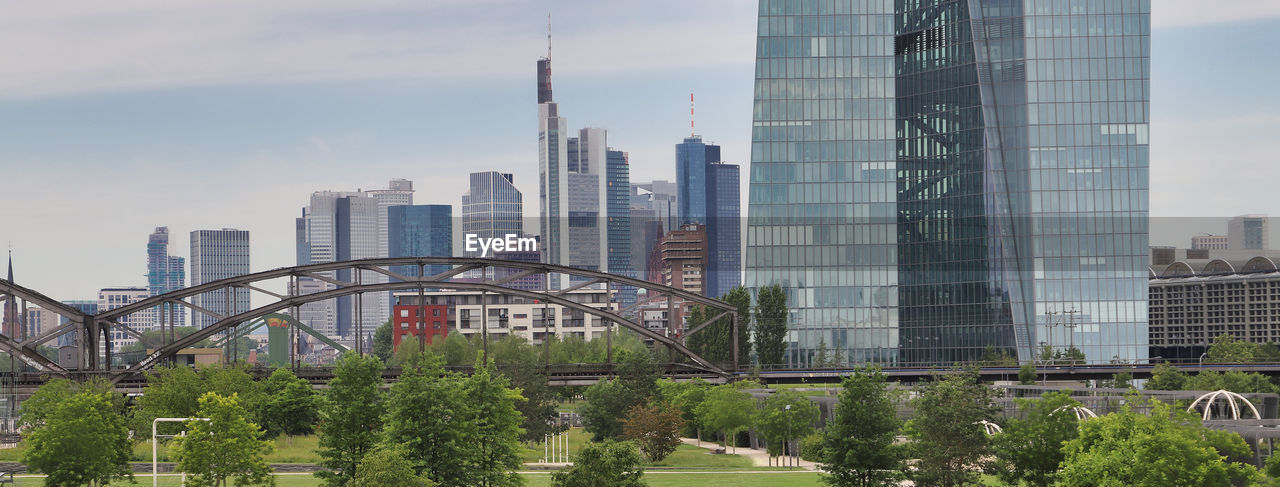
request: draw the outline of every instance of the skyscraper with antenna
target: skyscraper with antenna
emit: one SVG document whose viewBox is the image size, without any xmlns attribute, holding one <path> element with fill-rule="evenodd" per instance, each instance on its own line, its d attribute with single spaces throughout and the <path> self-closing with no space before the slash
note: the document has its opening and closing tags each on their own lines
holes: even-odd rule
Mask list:
<svg viewBox="0 0 1280 487">
<path fill-rule="evenodd" d="M 551 23 L 548 15 L 548 37 L 547 56 L 537 61 L 537 85 L 538 107 L 540 252 L 543 262 L 605 272 L 630 275 L 629 208 L 628 202 L 629 180 L 629 156 L 608 146 L 606 128 L 582 128 L 574 138 L 553 97 L 551 78 Z M 554 290 L 571 284 L 563 281 L 564 276 L 551 275 L 548 284 Z"/>
</svg>

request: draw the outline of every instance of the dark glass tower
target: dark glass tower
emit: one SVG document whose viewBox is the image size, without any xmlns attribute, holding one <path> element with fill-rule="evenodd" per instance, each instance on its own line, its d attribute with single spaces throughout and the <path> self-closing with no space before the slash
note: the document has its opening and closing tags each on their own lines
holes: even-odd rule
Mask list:
<svg viewBox="0 0 1280 487">
<path fill-rule="evenodd" d="M 1007 351 L 1028 362 L 1041 346 L 1081 348 L 1088 360 L 1143 359 L 1147 355 L 1145 254 L 1147 245 L 1149 70 L 1149 1 L 1019 0 L 761 0 L 760 5 L 746 263 L 748 288 L 781 283 L 790 297 L 791 363 L 805 366 L 820 341 L 839 351 L 845 361 L 948 363 L 976 359 L 990 349 Z"/>
</svg>

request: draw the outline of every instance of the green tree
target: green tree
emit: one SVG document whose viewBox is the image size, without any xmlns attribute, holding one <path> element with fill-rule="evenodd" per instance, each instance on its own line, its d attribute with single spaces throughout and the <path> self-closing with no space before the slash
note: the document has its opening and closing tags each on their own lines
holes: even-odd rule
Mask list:
<svg viewBox="0 0 1280 487">
<path fill-rule="evenodd" d="M 706 394 L 703 401 L 697 408 L 696 412 L 702 424 L 708 428 L 722 433 L 726 447 L 732 445 L 736 453 L 736 443 L 735 439 L 737 432 L 749 427 L 755 410 L 755 402 L 751 395 L 738 389 L 732 384 L 723 384 L 711 388 Z"/>
<path fill-rule="evenodd" d="M 1000 434 L 992 439 L 992 448 L 996 459 L 993 469 L 1002 481 L 1010 485 L 1050 486 L 1064 457 L 1061 444 L 1077 437 L 1078 419 L 1072 408 L 1082 406 L 1065 392 L 1045 393 L 1040 399 L 1033 400 L 1027 399 L 1017 401 L 1026 419 L 1012 419 Z"/>
<path fill-rule="evenodd" d="M 476 430 L 473 443 L 470 449 L 471 457 L 468 467 L 472 476 L 466 484 L 488 487 L 523 486 L 523 479 L 515 472 L 522 464 L 520 455 L 522 448 L 519 439 L 523 432 L 520 427 L 523 418 L 516 408 L 516 404 L 525 400 L 518 391 L 508 388 L 506 378 L 495 374 L 493 365 L 491 361 L 478 369 L 463 384 L 464 401 L 471 406 L 469 422 L 473 423 Z"/>
<path fill-rule="evenodd" d="M 233 478 L 235 485 L 275 485 L 275 480 L 271 470 L 264 457 L 273 450 L 272 442 L 261 440 L 262 430 L 248 419 L 248 413 L 240 404 L 236 395 L 227 397 L 209 391 L 198 399 L 197 417 L 209 420 L 191 420 L 186 422 L 187 434 L 176 438 L 171 453 L 179 469 L 193 476 L 187 481 L 196 487 L 215 486 L 226 486 L 228 478 Z"/>
<path fill-rule="evenodd" d="M 1206 431 L 1195 416 L 1163 403 L 1155 402 L 1149 415 L 1134 412 L 1128 403 L 1120 411 L 1081 423 L 1078 437 L 1064 444 L 1065 457 L 1062 463 L 1057 485 L 1064 487 L 1120 486 L 1149 487 L 1184 486 L 1225 487 L 1236 485 L 1249 485 L 1260 480 L 1257 470 L 1246 464 L 1230 462 L 1206 437 Z M 1236 435 L 1228 450 L 1239 451 L 1244 442 Z M 1227 438 L 1214 436 L 1220 442 Z"/>
<path fill-rule="evenodd" d="M 24 428 L 33 428 L 43 425 L 47 419 L 57 407 L 70 398 L 82 392 L 88 392 L 102 395 L 112 402 L 113 410 L 121 414 L 126 413 L 125 398 L 114 392 L 114 385 L 104 379 L 94 379 L 83 382 L 76 382 L 63 378 L 53 378 L 39 387 L 33 395 L 20 403 L 19 424 Z"/>
<path fill-rule="evenodd" d="M 273 393 L 266 396 L 263 408 L 263 418 L 268 438 L 273 438 L 281 434 L 291 436 L 311 433 L 318 419 L 319 409 L 319 397 L 306 380 L 299 378 L 286 368 L 277 368 L 264 383 L 264 389 Z"/>
<path fill-rule="evenodd" d="M 832 419 L 823 432 L 821 465 L 827 473 L 822 480 L 833 487 L 858 487 L 897 486 L 902 478 L 904 450 L 894 441 L 903 424 L 897 418 L 892 395 L 888 388 L 885 375 L 878 369 L 862 369 L 844 378 Z"/>
<path fill-rule="evenodd" d="M 70 394 L 44 411 L 43 417 L 36 421 L 24 438 L 27 448 L 21 459 L 32 471 L 46 474 L 45 486 L 106 485 L 114 480 L 133 479 L 128 463 L 132 447 L 126 422 L 113 405 L 109 393 L 82 390 Z"/>
<path fill-rule="evenodd" d="M 619 437 L 622 433 L 622 426 L 620 419 L 624 417 L 627 410 L 637 404 L 632 402 L 631 396 L 618 379 L 608 379 L 598 381 L 586 389 L 583 394 L 585 401 L 578 409 L 586 431 L 592 433 L 594 442 Z"/>
<path fill-rule="evenodd" d="M 662 379 L 658 381 L 660 395 L 663 401 L 680 409 L 682 421 L 692 436 L 701 439 L 703 426 L 697 417 L 696 408 L 702 402 L 706 392 L 711 385 L 698 377 L 691 381 L 680 382 L 668 379 Z"/>
<path fill-rule="evenodd" d="M 759 288 L 755 316 L 755 346 L 759 363 L 765 366 L 780 366 L 784 364 L 784 356 L 786 349 L 787 318 L 788 312 L 786 305 L 786 295 L 780 284 Z"/>
<path fill-rule="evenodd" d="M 1154 366 L 1152 370 L 1152 376 L 1145 385 L 1145 389 L 1156 390 L 1183 390 L 1187 380 L 1187 375 L 1175 367 L 1167 363 L 1162 362 Z"/>
<path fill-rule="evenodd" d="M 794 452 L 784 446 L 788 444 L 794 445 L 797 440 L 809 435 L 813 430 L 813 424 L 821 417 L 818 407 L 804 395 L 790 390 L 781 390 L 767 397 L 762 408 L 754 412 L 753 423 L 754 428 L 766 441 L 768 454 L 772 457 L 788 454 L 794 455 Z"/>
<path fill-rule="evenodd" d="M 389 444 L 404 445 L 411 465 L 416 471 L 442 486 L 469 486 L 475 479 L 473 449 L 479 446 L 477 415 L 473 408 L 483 406 L 469 403 L 461 380 L 455 375 L 444 373 L 438 361 L 430 354 L 417 367 L 405 367 L 398 382 L 392 385 L 387 397 L 386 439 Z"/>
<path fill-rule="evenodd" d="M 811 363 L 812 368 L 831 368 L 836 365 L 832 359 L 830 350 L 825 341 L 825 337 L 820 337 L 819 343 Z"/>
<path fill-rule="evenodd" d="M 1243 339 L 1239 339 L 1231 334 L 1221 334 L 1214 339 L 1206 354 L 1208 363 L 1244 363 L 1253 362 L 1259 351 L 1258 345 Z"/>
<path fill-rule="evenodd" d="M 334 377 L 322 397 L 318 425 L 320 466 L 326 469 L 314 474 L 330 487 L 348 486 L 358 471 L 358 465 L 379 440 L 382 427 L 383 396 L 379 390 L 382 380 L 383 363 L 376 357 L 371 356 L 365 357 L 353 352 L 347 352 L 341 356 L 335 364 Z"/>
<path fill-rule="evenodd" d="M 546 435 L 559 432 L 563 429 L 554 421 L 557 417 L 557 395 L 548 384 L 547 376 L 538 351 L 521 337 L 514 335 L 510 335 L 495 343 L 491 355 L 502 375 L 508 378 L 512 387 L 518 389 L 525 400 L 515 404 L 522 417 L 521 427 L 523 431 L 521 439 L 529 443 L 542 441 Z"/>
<path fill-rule="evenodd" d="M 143 395 L 136 400 L 133 429 L 137 431 L 150 431 L 154 419 L 160 417 L 193 417 L 198 407 L 198 399 L 207 390 L 195 369 L 187 366 L 166 366 L 156 368 L 147 376 L 147 384 L 143 391 Z M 161 433 L 175 434 L 182 428 L 178 424 L 163 424 L 159 426 Z"/>
<path fill-rule="evenodd" d="M 977 371 L 968 370 L 937 377 L 920 387 L 917 398 L 911 402 L 916 414 L 907 424 L 907 433 L 914 441 L 915 456 L 920 460 L 912 474 L 917 485 L 960 486 L 976 483 L 980 470 L 989 459 L 989 440 L 980 421 L 994 422 L 999 409 L 993 403 L 994 391 L 979 381 Z"/>
<path fill-rule="evenodd" d="M 433 343 L 431 348 L 439 347 L 437 353 L 443 357 L 446 365 L 451 366 L 466 366 L 473 365 L 477 356 L 476 352 L 476 348 L 465 336 L 460 333 L 448 333 L 444 340 Z"/>
<path fill-rule="evenodd" d="M 737 336 L 739 351 L 739 366 L 749 365 L 752 349 L 751 337 L 752 327 L 751 296 L 744 286 L 739 285 L 733 288 L 723 296 L 721 300 L 737 308 L 738 332 Z"/>
<path fill-rule="evenodd" d="M 985 366 L 1014 366 L 1018 365 L 1018 361 L 1016 357 L 1010 353 L 1008 349 L 1004 348 L 999 348 L 989 345 L 985 349 L 978 362 Z"/>
<path fill-rule="evenodd" d="M 1030 363 L 1028 363 L 1021 366 L 1019 370 L 1018 378 L 1021 385 L 1035 385 L 1037 378 L 1037 371 L 1035 365 Z"/>
<path fill-rule="evenodd" d="M 389 320 L 378 327 L 375 332 L 373 338 L 373 355 L 386 362 L 390 360 L 394 350 L 394 345 L 392 324 L 391 320 Z"/>
<path fill-rule="evenodd" d="M 643 470 L 640 457 L 635 446 L 628 442 L 606 441 L 586 444 L 573 458 L 573 466 L 552 473 L 552 485 L 556 487 L 643 487 L 647 485 L 643 480 Z"/>
<path fill-rule="evenodd" d="M 410 465 L 403 447 L 398 445 L 382 445 L 367 453 L 358 467 L 357 473 L 351 485 L 355 487 L 432 487 L 436 484 L 430 480 L 417 474 Z"/>
<path fill-rule="evenodd" d="M 679 433 L 683 426 L 680 410 L 668 404 L 657 405 L 637 405 L 628 410 L 626 417 L 622 420 L 623 430 L 623 437 L 637 445 L 641 453 L 651 462 L 659 462 L 671 454 L 681 443 Z"/>
<path fill-rule="evenodd" d="M 1253 393 L 1276 393 L 1278 390 L 1275 384 L 1271 382 L 1267 376 L 1256 372 L 1246 372 L 1235 370 L 1227 371 L 1203 371 L 1187 378 L 1183 386 L 1183 390 L 1198 390 L 1205 391 L 1226 390 L 1242 394 Z"/>
</svg>

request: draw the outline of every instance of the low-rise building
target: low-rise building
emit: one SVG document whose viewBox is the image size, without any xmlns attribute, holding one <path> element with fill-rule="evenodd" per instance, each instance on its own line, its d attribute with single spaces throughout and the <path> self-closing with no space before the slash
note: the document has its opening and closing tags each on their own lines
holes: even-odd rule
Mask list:
<svg viewBox="0 0 1280 487">
<path fill-rule="evenodd" d="M 1220 259 L 1202 259 L 1180 260 L 1165 266 L 1154 266 L 1150 269 L 1149 292 L 1149 352 L 1152 359 L 1159 357 L 1168 360 L 1198 360 L 1217 336 L 1227 334 L 1255 343 L 1280 342 L 1280 265 L 1280 256 L 1256 256 L 1249 259 L 1232 260 Z"/>
<path fill-rule="evenodd" d="M 442 310 L 446 326 L 441 328 L 439 337 L 456 332 L 470 339 L 486 330 L 491 340 L 498 340 L 509 335 L 521 336 L 532 343 L 540 343 L 548 334 L 561 337 L 574 336 L 588 341 L 604 337 L 607 327 L 602 319 L 583 311 L 544 302 L 538 299 L 521 296 L 487 293 L 475 290 L 434 290 L 425 292 L 409 291 L 395 293 L 396 308 L 415 309 L 421 304 L 428 310 Z M 579 289 L 563 294 L 564 298 L 594 308 L 618 310 L 616 303 L 612 303 L 604 289 Z M 616 295 L 617 291 L 613 290 L 609 293 Z M 487 314 L 487 319 L 482 320 L 482 316 Z"/>
</svg>

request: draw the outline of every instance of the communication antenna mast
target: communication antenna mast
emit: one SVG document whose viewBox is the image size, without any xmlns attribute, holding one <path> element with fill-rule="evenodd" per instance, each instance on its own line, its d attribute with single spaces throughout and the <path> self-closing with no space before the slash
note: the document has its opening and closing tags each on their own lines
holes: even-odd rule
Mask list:
<svg viewBox="0 0 1280 487">
<path fill-rule="evenodd" d="M 551 13 L 548 13 L 547 34 L 548 47 L 547 54 L 547 59 L 551 59 L 552 47 L 552 18 Z"/>
<path fill-rule="evenodd" d="M 690 94 L 690 119 L 691 137 L 695 135 L 695 129 L 694 106 L 694 94 L 692 91 Z"/>
</svg>

